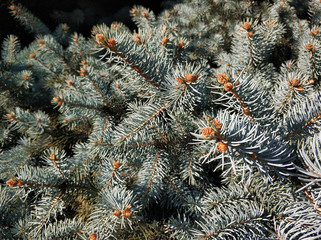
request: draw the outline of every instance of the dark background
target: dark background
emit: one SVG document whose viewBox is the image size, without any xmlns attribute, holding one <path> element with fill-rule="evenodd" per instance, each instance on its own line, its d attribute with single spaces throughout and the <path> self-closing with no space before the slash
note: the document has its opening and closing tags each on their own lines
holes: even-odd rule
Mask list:
<svg viewBox="0 0 321 240">
<path fill-rule="evenodd" d="M 148 8 L 153 11 L 156 15 L 162 11 L 165 7 L 165 0 L 83 0 L 14 0 L 0 0 L 0 43 L 10 34 L 16 35 L 19 39 L 23 46 L 25 46 L 31 42 L 35 37 L 25 29 L 9 12 L 8 5 L 9 7 L 13 1 L 15 4 L 20 3 L 23 5 L 38 18 L 43 22 L 53 31 L 59 23 L 66 23 L 70 27 L 72 32 L 82 33 L 84 36 L 89 37 L 93 25 L 104 22 L 109 25 L 114 21 L 119 21 L 125 23 L 129 28 L 134 29 L 135 25 L 131 20 L 129 16 L 129 10 L 135 5 L 141 5 Z"/>
</svg>

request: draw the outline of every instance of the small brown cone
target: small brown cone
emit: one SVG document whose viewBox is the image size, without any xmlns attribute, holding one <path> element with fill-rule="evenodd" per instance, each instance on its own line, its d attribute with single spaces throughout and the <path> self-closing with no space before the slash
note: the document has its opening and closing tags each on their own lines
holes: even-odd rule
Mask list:
<svg viewBox="0 0 321 240">
<path fill-rule="evenodd" d="M 224 74 L 219 74 L 221 73 L 217 74 L 217 78 L 219 82 L 223 84 L 227 83 L 229 79 L 228 75 Z"/>
<path fill-rule="evenodd" d="M 180 41 L 178 45 L 181 49 L 185 44 L 184 41 Z"/>
<path fill-rule="evenodd" d="M 106 41 L 103 34 L 96 34 L 96 42 L 101 45 L 105 44 L 105 40 Z"/>
<path fill-rule="evenodd" d="M 229 82 L 228 82 L 224 84 L 224 90 L 227 91 L 231 91 L 233 88 L 233 83 Z"/>
<path fill-rule="evenodd" d="M 244 108 L 246 109 L 243 109 L 243 113 L 246 115 L 250 115 L 250 110 L 248 108 Z"/>
<path fill-rule="evenodd" d="M 92 233 L 89 237 L 89 240 L 97 240 L 97 234 L 96 233 Z"/>
<path fill-rule="evenodd" d="M 162 40 L 162 44 L 165 44 L 170 40 L 166 37 L 164 37 Z"/>
<path fill-rule="evenodd" d="M 124 213 L 122 213 L 124 218 L 129 218 L 131 214 L 130 209 L 131 208 L 127 208 L 122 212 Z"/>
<path fill-rule="evenodd" d="M 191 74 L 187 74 L 185 77 L 185 82 L 194 82 L 198 79 L 198 75 Z"/>
<path fill-rule="evenodd" d="M 226 152 L 228 148 L 228 145 L 224 143 L 221 141 L 220 140 L 217 144 L 217 149 L 222 153 Z"/>
<path fill-rule="evenodd" d="M 218 132 L 219 130 L 219 133 L 222 127 L 222 122 L 221 124 L 217 118 L 214 119 L 215 125 L 215 126 Z"/>
<path fill-rule="evenodd" d="M 297 78 L 293 78 L 291 81 L 291 85 L 294 87 L 296 87 L 300 85 L 300 80 Z"/>
<path fill-rule="evenodd" d="M 57 160 L 58 159 L 56 155 L 57 154 L 51 153 L 49 158 L 52 160 Z"/>
<path fill-rule="evenodd" d="M 204 138 L 210 139 L 212 135 L 213 137 L 215 134 L 214 130 L 210 127 L 203 127 L 205 128 L 201 128 L 202 136 L 203 134 Z"/>
<path fill-rule="evenodd" d="M 113 213 L 114 216 L 119 217 L 121 215 L 121 211 L 119 210 L 115 210 Z"/>
<path fill-rule="evenodd" d="M 10 180 L 6 181 L 6 184 L 11 187 L 15 187 L 17 184 L 18 183 L 14 180 L 12 179 L 8 179 Z"/>
<path fill-rule="evenodd" d="M 248 22 L 244 22 L 243 27 L 245 30 L 249 30 L 251 26 L 252 25 Z"/>
<path fill-rule="evenodd" d="M 309 51 L 313 49 L 314 45 L 313 47 L 313 44 L 310 43 L 306 45 L 305 48 L 305 49 Z"/>
<path fill-rule="evenodd" d="M 111 37 L 108 41 L 108 47 L 114 47 L 116 44 L 116 40 L 112 38 Z"/>
<path fill-rule="evenodd" d="M 116 161 L 113 163 L 113 167 L 116 169 L 118 169 L 121 165 L 120 161 Z"/>
<path fill-rule="evenodd" d="M 26 184 L 21 180 L 19 178 L 17 185 L 20 187 Z"/>
</svg>

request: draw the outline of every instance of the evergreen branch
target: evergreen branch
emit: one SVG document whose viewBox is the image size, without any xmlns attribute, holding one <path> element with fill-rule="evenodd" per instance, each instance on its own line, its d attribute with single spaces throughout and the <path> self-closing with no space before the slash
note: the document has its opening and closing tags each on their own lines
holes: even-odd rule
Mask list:
<svg viewBox="0 0 321 240">
<path fill-rule="evenodd" d="M 121 165 L 122 164 L 118 161 L 115 161 L 113 164 L 113 168 L 111 176 L 107 185 L 107 187 L 108 189 L 110 185 L 114 176 L 115 176 L 116 171 Z"/>
<path fill-rule="evenodd" d="M 156 171 L 157 166 L 161 153 L 159 149 L 157 155 L 154 165 L 153 170 L 150 177 L 148 185 L 145 192 L 145 197 L 147 196 L 153 181 L 153 177 Z"/>
<path fill-rule="evenodd" d="M 183 47 L 185 43 L 182 41 L 177 45 L 177 49 L 175 55 L 175 56 L 172 63 L 172 67 L 176 65 L 178 58 L 181 53 L 183 49 Z"/>
<path fill-rule="evenodd" d="M 32 155 L 33 154 L 29 154 L 21 163 L 17 168 L 18 169 L 22 167 Z"/>
<path fill-rule="evenodd" d="M 85 116 L 86 117 L 82 117 L 70 119 L 65 119 L 64 118 L 63 123 L 75 122 L 81 120 L 89 120 L 89 117 Z"/>
<path fill-rule="evenodd" d="M 224 73 L 217 73 L 217 79 L 222 85 L 227 94 L 216 93 L 223 96 L 219 99 L 214 100 L 219 103 L 226 100 L 222 99 L 223 98 L 227 98 L 228 102 L 223 105 L 229 108 L 237 108 L 241 110 L 243 114 L 249 117 L 252 122 L 260 120 L 266 121 L 270 121 L 273 116 L 272 108 L 271 103 L 272 99 L 263 88 L 261 88 L 259 80 L 252 75 L 248 75 L 245 71 L 248 71 L 244 68 L 240 73 L 230 76 Z M 228 95 L 231 94 L 237 100 L 237 106 L 235 100 Z"/>
<path fill-rule="evenodd" d="M 66 58 L 62 49 L 61 45 L 60 45 L 52 38 L 45 36 L 44 39 L 37 39 L 37 41 L 39 45 L 39 49 L 41 54 L 44 54 L 45 50 L 46 49 L 47 49 L 53 53 L 57 56 L 58 56 L 61 61 L 67 66 L 68 66 L 71 71 L 75 74 L 76 73 L 76 69 L 72 66 Z M 54 49 L 57 48 L 59 49 Z"/>
<path fill-rule="evenodd" d="M 214 236 L 226 231 L 235 229 L 236 227 L 248 224 L 249 223 L 262 220 L 262 218 L 260 217 L 252 217 L 254 218 L 250 218 L 247 220 L 235 223 L 235 224 L 228 225 L 228 226 L 217 231 L 216 232 L 208 233 L 205 235 L 199 238 L 199 240 L 202 240 L 212 238 Z"/>
<path fill-rule="evenodd" d="M 77 230 L 79 231 L 75 231 L 73 232 L 67 233 L 64 235 L 62 235 L 58 237 L 50 238 L 50 240 L 52 240 L 65 239 L 66 237 L 70 237 L 71 235 L 71 237 L 75 235 L 78 235 L 82 233 L 82 230 Z"/>
<path fill-rule="evenodd" d="M 213 202 L 209 205 L 211 206 L 215 206 L 223 203 L 229 202 L 232 201 L 230 202 L 241 200 L 248 200 L 248 198 L 244 197 L 236 197 L 238 198 L 233 198 L 225 199 L 217 202 Z"/>
<path fill-rule="evenodd" d="M 60 192 L 56 198 L 54 202 L 51 206 L 49 210 L 44 218 L 40 223 L 36 229 L 34 230 L 38 229 L 37 232 L 39 232 L 44 224 L 47 220 L 48 217 L 50 216 L 51 212 L 60 199 L 63 193 L 61 190 Z"/>
<path fill-rule="evenodd" d="M 148 123 L 160 113 L 164 110 L 169 103 L 170 102 L 166 102 L 163 106 L 145 121 L 139 125 L 139 126 L 132 130 L 128 134 L 117 140 L 117 142 L 121 142 L 123 141 L 131 135 L 140 129 L 145 125 Z"/>
<path fill-rule="evenodd" d="M 77 44 L 79 51 L 80 58 L 83 59 L 84 57 L 83 51 L 82 51 L 78 36 L 79 35 L 75 34 L 73 36 L 73 42 L 75 42 Z"/>
<path fill-rule="evenodd" d="M 169 182 L 171 186 L 182 201 L 183 202 L 187 202 L 187 201 L 180 192 L 179 190 L 172 181 L 168 175 L 166 179 L 169 181 Z"/>
<path fill-rule="evenodd" d="M 38 63 L 52 74 L 56 74 L 56 72 L 54 72 L 54 71 L 49 68 L 51 67 L 48 67 L 45 63 L 34 56 L 35 55 L 31 53 L 31 57 L 32 55 L 31 59 L 32 59 Z"/>
<path fill-rule="evenodd" d="M 13 35 L 9 35 L 4 41 L 2 45 L 2 49 L 1 56 L 3 60 L 9 64 L 10 67 L 16 59 L 18 52 L 19 54 L 20 48 L 21 48 L 20 43 L 17 37 Z"/>
<path fill-rule="evenodd" d="M 180 132 L 181 132 L 183 137 L 185 137 L 184 131 L 183 130 L 180 124 L 177 119 L 173 114 L 172 116 L 174 119 L 179 128 Z"/>
<path fill-rule="evenodd" d="M 308 192 L 305 188 L 304 193 L 315 208 L 318 214 L 321 215 L 321 207 L 319 206 L 317 206 L 317 205 L 310 192 L 309 194 Z M 321 179 L 321 174 L 320 177 Z"/>
<path fill-rule="evenodd" d="M 66 181 L 66 179 L 63 173 L 58 165 L 56 161 L 57 160 L 55 155 L 51 156 L 50 157 L 50 158 L 54 164 L 57 169 L 58 169 L 59 173 L 62 177 L 65 183 Z"/>
<path fill-rule="evenodd" d="M 189 170 L 190 173 L 190 177 L 194 176 L 193 175 L 193 160 L 191 154 L 189 157 L 189 168 L 190 172 Z"/>
<path fill-rule="evenodd" d="M 11 39 L 13 40 L 9 41 L 10 45 L 9 56 L 9 61 L 7 62 L 12 63 L 14 54 L 14 49 L 15 51 L 14 47 L 15 48 L 14 44 L 16 39 Z"/>
<path fill-rule="evenodd" d="M 296 104 L 284 117 L 283 121 L 285 123 L 283 127 L 286 130 L 288 139 L 292 139 L 298 137 L 303 134 L 309 134 L 313 133 L 317 129 L 319 129 L 319 124 L 321 117 L 321 109 L 317 102 L 319 102 L 321 98 L 321 93 L 317 92 L 313 97 L 306 99 L 304 102 Z"/>
<path fill-rule="evenodd" d="M 319 228 L 321 220 L 321 215 L 315 210 L 313 206 L 306 202 L 295 202 L 287 207 L 282 214 L 281 219 L 283 219 L 278 226 L 277 232 L 285 239 L 290 238 L 294 236 L 299 239 L 318 239 L 320 235 L 320 228 Z"/>
<path fill-rule="evenodd" d="M 321 5 L 312 0 L 302 6 L 295 1 L 241 1 L 193 0 L 171 1 L 170 8 L 157 16 L 147 8 L 135 5 L 129 12 L 138 29 L 134 32 L 122 23 L 114 22 L 108 28 L 104 23 L 93 27 L 91 40 L 77 33 L 71 34 L 67 25 L 61 24 L 52 32 L 29 12 L 13 1 L 9 8 L 13 16 L 34 33 L 38 34 L 28 46 L 21 48 L 17 37 L 10 35 L 3 41 L 0 63 L 0 110 L 4 121 L 0 122 L 0 182 L 8 186 L 0 189 L 0 239 L 88 239 L 169 238 L 189 240 L 202 239 L 320 239 L 321 161 L 320 141 L 321 119 L 321 93 L 317 82 L 321 75 Z M 140 219 L 148 219 L 153 231 L 145 231 Z M 162 232 L 164 228 L 169 229 L 170 237 Z M 55 94 L 49 105 L 51 92 Z M 309 17 L 301 20 L 299 14 Z"/>
<path fill-rule="evenodd" d="M 149 122 L 157 132 L 163 139 L 164 140 L 164 144 L 168 143 L 167 142 L 167 140 L 163 133 L 161 133 L 159 129 L 150 121 Z"/>
<path fill-rule="evenodd" d="M 96 37 L 102 44 L 104 48 L 109 49 L 113 52 L 125 62 L 135 71 L 141 76 L 149 83 L 153 86 L 160 90 L 161 90 L 160 85 L 155 82 L 154 82 L 152 78 L 149 77 L 146 73 L 142 72 L 141 68 L 138 66 L 122 53 L 115 47 L 116 43 L 117 42 L 113 39 L 112 38 L 107 41 L 105 40 L 103 36 L 97 35 L 96 36 Z"/>
<path fill-rule="evenodd" d="M 35 17 L 27 10 L 21 5 L 20 4 L 16 5 L 13 4 L 9 6 L 9 8 L 13 16 L 19 20 L 25 27 L 36 34 L 44 35 L 49 33 L 50 32 L 48 28 L 37 18 Z"/>
<path fill-rule="evenodd" d="M 101 112 L 105 112 L 103 111 L 105 110 L 101 109 L 95 107 L 82 104 L 75 103 L 64 100 L 62 100 L 63 103 L 73 106 L 77 107 L 84 108 L 97 111 Z"/>
<path fill-rule="evenodd" d="M 72 169 L 69 171 L 72 173 L 80 167 L 85 164 L 94 159 L 96 156 L 95 155 L 87 159 L 83 162 L 80 164 L 76 166 Z"/>
<path fill-rule="evenodd" d="M 116 87 L 119 91 L 121 95 L 123 100 L 124 100 L 125 103 L 127 103 L 127 101 L 121 89 L 120 88 L 119 84 L 116 84 Z"/>
<path fill-rule="evenodd" d="M 321 113 L 320 111 L 319 115 L 316 116 L 309 120 L 308 122 L 304 123 L 304 125 L 301 125 L 301 127 L 290 133 L 288 137 L 290 138 L 288 139 L 290 139 L 301 133 L 303 130 L 308 128 L 317 122 L 321 119 Z"/>
<path fill-rule="evenodd" d="M 85 75 L 83 76 L 87 76 L 94 87 L 103 100 L 106 105 L 106 106 L 110 107 L 110 103 L 108 103 L 108 102 L 104 96 L 101 92 L 97 85 L 96 84 L 93 80 L 88 72 L 89 71 L 84 70 L 82 73 Z"/>
</svg>

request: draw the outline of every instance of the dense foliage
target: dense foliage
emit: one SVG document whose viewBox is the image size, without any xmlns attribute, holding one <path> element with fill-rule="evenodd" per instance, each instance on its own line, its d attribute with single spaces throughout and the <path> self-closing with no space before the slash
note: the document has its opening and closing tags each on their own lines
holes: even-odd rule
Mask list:
<svg viewBox="0 0 321 240">
<path fill-rule="evenodd" d="M 2 119 L 0 126 L 0 233 L 1 239 L 259 239 L 320 239 L 321 210 L 320 206 L 321 194 L 321 135 L 320 131 L 321 115 L 321 5 L 320 1 L 292 1 L 288 0 L 258 1 L 187 0 L 179 2 L 167 2 L 170 7 L 157 16 L 150 10 L 141 6 L 134 6 L 129 13 L 138 28 L 133 31 L 120 22 L 92 26 L 92 37 L 88 39 L 79 33 L 72 32 L 66 24 L 61 24 L 53 32 L 19 3 L 8 6 L 14 18 L 20 21 L 34 36 L 34 40 L 29 46 L 21 46 L 18 37 L 10 35 L 3 41 L 0 66 L 0 108 Z"/>
</svg>

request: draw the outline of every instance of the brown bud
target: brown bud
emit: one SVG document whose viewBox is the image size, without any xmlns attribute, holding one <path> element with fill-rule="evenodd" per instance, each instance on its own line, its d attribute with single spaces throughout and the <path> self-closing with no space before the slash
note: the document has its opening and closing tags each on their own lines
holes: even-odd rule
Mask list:
<svg viewBox="0 0 321 240">
<path fill-rule="evenodd" d="M 116 43 L 115 39 L 111 38 L 110 38 L 107 43 L 109 44 L 107 44 L 109 48 L 110 46 L 111 48 L 115 46 L 116 44 Z"/>
<path fill-rule="evenodd" d="M 229 146 L 221 141 L 220 140 L 217 144 L 217 149 L 222 153 L 226 152 L 228 147 Z"/>
<path fill-rule="evenodd" d="M 113 167 L 116 169 L 118 169 L 121 165 L 120 161 L 116 161 L 113 163 Z"/>
<path fill-rule="evenodd" d="M 134 34 L 134 39 L 139 46 L 141 43 L 142 43 L 140 37 L 138 33 Z"/>
<path fill-rule="evenodd" d="M 185 44 L 184 41 L 180 41 L 178 45 L 178 47 L 182 48 Z"/>
<path fill-rule="evenodd" d="M 89 237 L 89 240 L 97 240 L 97 234 L 96 233 L 92 233 Z"/>
<path fill-rule="evenodd" d="M 314 45 L 313 47 L 313 44 L 310 43 L 306 45 L 305 48 L 305 49 L 309 51 L 313 49 Z"/>
<path fill-rule="evenodd" d="M 52 160 L 56 161 L 58 158 L 56 155 L 57 154 L 51 153 L 49 158 Z"/>
<path fill-rule="evenodd" d="M 220 131 L 222 127 L 222 122 L 221 124 L 217 118 L 214 119 L 216 129 L 219 131 Z"/>
<path fill-rule="evenodd" d="M 131 214 L 130 209 L 131 208 L 127 208 L 122 212 L 124 213 L 122 213 L 124 218 L 129 218 Z"/>
<path fill-rule="evenodd" d="M 219 74 L 221 73 L 217 74 L 217 78 L 219 82 L 223 84 L 227 83 L 229 79 L 228 75 L 224 74 Z"/>
<path fill-rule="evenodd" d="M 101 34 L 96 34 L 95 39 L 96 37 L 96 42 L 101 45 L 104 45 L 105 44 L 105 40 L 104 35 L 100 33 Z"/>
<path fill-rule="evenodd" d="M 164 44 L 165 44 L 170 40 L 166 37 L 163 38 L 161 43 Z"/>
<path fill-rule="evenodd" d="M 142 12 L 142 16 L 147 19 L 149 18 L 149 14 L 145 12 Z"/>
<path fill-rule="evenodd" d="M 68 26 L 64 25 L 61 27 L 62 32 L 63 31 L 64 31 L 68 30 Z"/>
<path fill-rule="evenodd" d="M 245 30 L 249 30 L 251 26 L 252 25 L 248 22 L 244 22 L 243 27 Z"/>
<path fill-rule="evenodd" d="M 300 85 L 300 80 L 297 78 L 293 78 L 291 81 L 291 85 L 294 87 L 296 87 Z"/>
<path fill-rule="evenodd" d="M 188 73 L 185 77 L 185 82 L 195 82 L 198 78 L 199 75 L 189 74 Z"/>
<path fill-rule="evenodd" d="M 243 109 L 243 113 L 246 115 L 250 115 L 250 110 L 248 108 L 244 108 L 246 109 Z"/>
<path fill-rule="evenodd" d="M 227 91 L 231 91 L 233 88 L 233 83 L 229 82 L 228 82 L 224 84 L 224 90 Z"/>
<path fill-rule="evenodd" d="M 20 187 L 26 184 L 21 180 L 19 178 L 17 185 Z"/>
<path fill-rule="evenodd" d="M 210 127 L 203 127 L 205 128 L 201 128 L 202 136 L 203 134 L 204 138 L 210 139 L 212 135 L 213 136 L 215 135 L 215 131 Z"/>
<path fill-rule="evenodd" d="M 254 159 L 257 159 L 258 158 L 257 154 L 253 153 L 248 155 L 250 156 L 250 157 Z"/>
<path fill-rule="evenodd" d="M 116 209 L 113 213 L 114 216 L 119 217 L 121 215 L 121 211 L 117 210 Z"/>
<path fill-rule="evenodd" d="M 12 179 L 8 179 L 10 180 L 6 181 L 6 184 L 11 187 L 15 187 L 17 184 L 18 183 L 14 180 Z"/>
<path fill-rule="evenodd" d="M 184 83 L 184 80 L 178 77 L 176 78 L 179 83 L 182 84 Z"/>
</svg>

